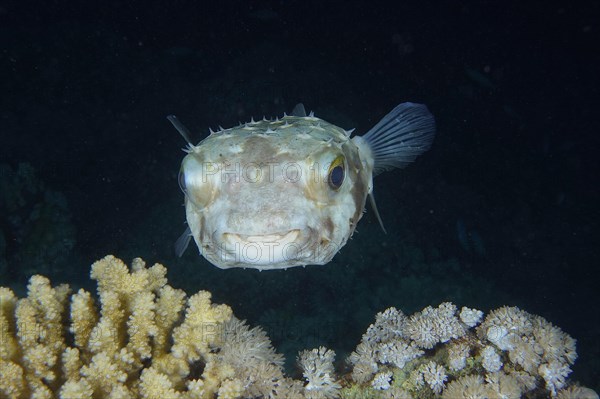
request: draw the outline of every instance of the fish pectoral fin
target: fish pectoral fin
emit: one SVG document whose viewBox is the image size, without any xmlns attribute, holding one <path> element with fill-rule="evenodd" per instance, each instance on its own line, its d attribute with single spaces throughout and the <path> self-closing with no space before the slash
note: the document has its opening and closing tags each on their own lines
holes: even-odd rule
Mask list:
<svg viewBox="0 0 600 399">
<path fill-rule="evenodd" d="M 187 248 L 189 244 L 192 237 L 191 229 L 188 226 L 186 229 L 180 236 L 176 241 L 174 245 L 175 252 L 177 257 L 181 257 Z"/>
<path fill-rule="evenodd" d="M 374 161 L 374 175 L 393 168 L 401 168 L 412 162 L 418 156 L 430 148 L 435 135 L 435 122 L 434 118 L 425 105 L 406 102 L 397 106 L 377 124 L 362 137 L 370 147 Z"/>
<path fill-rule="evenodd" d="M 387 234 L 387 232 L 383 224 L 383 222 L 378 211 L 375 200 L 374 196 L 373 191 L 371 191 L 368 196 L 369 196 L 370 203 L 372 208 L 379 223 L 384 233 Z"/>
<path fill-rule="evenodd" d="M 291 115 L 293 116 L 300 117 L 305 117 L 307 116 L 305 108 L 303 104 L 302 103 L 298 103 L 294 108 L 292 111 Z"/>
</svg>

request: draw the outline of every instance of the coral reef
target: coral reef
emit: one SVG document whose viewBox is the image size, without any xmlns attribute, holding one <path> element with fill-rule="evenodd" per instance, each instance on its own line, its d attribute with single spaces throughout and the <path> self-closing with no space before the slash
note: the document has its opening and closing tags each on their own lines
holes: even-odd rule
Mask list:
<svg viewBox="0 0 600 399">
<path fill-rule="evenodd" d="M 19 298 L 8 288 L 0 287 L 0 398 L 183 398 L 206 399 L 264 398 L 316 399 L 349 398 L 514 398 L 550 395 L 559 398 L 597 399 L 598 395 L 592 390 L 573 384 L 567 379 L 576 356 L 574 339 L 542 318 L 516 308 L 504 307 L 490 312 L 482 323 L 483 312 L 466 308 L 459 311 L 452 303 L 443 303 L 436 308 L 428 307 L 408 317 L 394 307 L 380 313 L 348 360 L 353 367 L 350 375 L 336 374 L 334 366 L 335 353 L 324 347 L 302 351 L 298 359 L 305 381 L 291 379 L 283 373 L 283 357 L 275 351 L 265 332 L 259 327 L 251 327 L 234 316 L 229 306 L 212 304 L 210 292 L 200 291 L 190 296 L 167 285 L 166 268 L 158 263 L 148 268 L 140 258 L 134 259 L 130 270 L 120 259 L 108 256 L 92 264 L 91 278 L 97 281 L 97 304 L 91 293 L 84 290 L 71 294 L 68 285 L 52 286 L 47 278 L 37 274 L 30 278 L 27 297 Z"/>
<path fill-rule="evenodd" d="M 273 349 L 265 333 L 259 328 L 251 328 L 233 316 L 229 306 L 212 304 L 210 292 L 201 291 L 187 298 L 183 291 L 167 286 L 166 268 L 158 263 L 148 269 L 141 259 L 134 259 L 131 270 L 116 257 L 108 256 L 92 265 L 91 277 L 98 282 L 99 310 L 89 292 L 81 290 L 70 297 L 67 285 L 52 287 L 48 279 L 38 275 L 31 277 L 26 298 L 17 299 L 10 289 L 0 289 L 0 398 L 90 398 L 103 397 L 126 398 L 227 398 L 256 397 L 270 391 L 269 397 L 302 397 L 303 385 L 298 381 L 290 380 L 283 375 L 281 367 L 283 360 Z"/>
<path fill-rule="evenodd" d="M 503 307 L 490 312 L 482 323 L 483 312 L 463 307 L 459 312 L 454 304 L 446 302 L 436 308 L 428 307 L 408 317 L 393 307 L 378 314 L 375 321 L 363 336 L 362 341 L 350 356 L 348 361 L 353 365 L 352 379 L 366 388 L 358 395 L 356 387 L 344 388 L 341 393 L 345 398 L 370 397 L 397 397 L 397 392 L 381 393 L 371 389 L 386 390 L 400 389 L 405 397 L 431 398 L 440 396 L 447 399 L 464 398 L 474 399 L 481 398 L 561 397 L 594 398 L 599 397 L 590 389 L 572 386 L 568 388 L 567 378 L 576 359 L 575 340 L 560 329 L 539 316 L 532 315 L 515 307 Z M 392 357 L 403 361 L 390 361 L 389 348 L 396 348 Z"/>
</svg>

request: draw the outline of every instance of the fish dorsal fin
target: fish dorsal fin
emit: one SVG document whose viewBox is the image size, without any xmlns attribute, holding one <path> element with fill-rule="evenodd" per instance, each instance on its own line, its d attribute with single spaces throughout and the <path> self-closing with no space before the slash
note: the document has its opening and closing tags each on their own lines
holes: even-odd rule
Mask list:
<svg viewBox="0 0 600 399">
<path fill-rule="evenodd" d="M 381 218 L 377 208 L 373 192 L 372 190 L 369 194 L 369 198 L 371 206 L 380 225 L 384 233 L 387 234 L 387 232 L 384 226 Z"/>
<path fill-rule="evenodd" d="M 167 118 L 176 129 L 186 141 L 189 147 L 193 147 L 193 145 L 190 139 L 190 133 L 188 129 L 181 123 L 175 115 L 168 115 Z"/>
<path fill-rule="evenodd" d="M 305 117 L 307 116 L 305 108 L 303 104 L 302 103 L 298 103 L 294 108 L 292 111 L 291 115 L 293 116 L 300 117 Z"/>
<path fill-rule="evenodd" d="M 406 102 L 397 106 L 361 138 L 367 142 L 371 150 L 374 162 L 374 175 L 393 168 L 401 168 L 413 161 L 421 154 L 430 148 L 435 135 L 435 122 L 434 118 L 425 105 Z"/>
<path fill-rule="evenodd" d="M 175 252 L 177 257 L 181 257 L 187 248 L 189 244 L 192 237 L 192 233 L 190 228 L 188 226 L 186 229 L 176 241 L 174 245 Z"/>
</svg>

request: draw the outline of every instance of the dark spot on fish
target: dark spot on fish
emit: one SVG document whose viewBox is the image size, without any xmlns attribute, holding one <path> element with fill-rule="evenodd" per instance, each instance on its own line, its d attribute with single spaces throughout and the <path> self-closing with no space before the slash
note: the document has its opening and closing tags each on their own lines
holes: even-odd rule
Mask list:
<svg viewBox="0 0 600 399">
<path fill-rule="evenodd" d="M 243 147 L 243 151 L 248 154 L 252 154 L 255 159 L 262 159 L 264 160 L 271 159 L 276 152 L 275 148 L 271 144 L 270 140 L 267 138 L 256 136 L 251 136 L 244 142 Z"/>
</svg>

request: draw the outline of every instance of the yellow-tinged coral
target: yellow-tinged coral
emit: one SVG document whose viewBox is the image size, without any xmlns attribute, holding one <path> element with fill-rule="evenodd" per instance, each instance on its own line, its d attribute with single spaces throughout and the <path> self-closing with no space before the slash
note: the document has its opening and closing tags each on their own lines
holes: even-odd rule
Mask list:
<svg viewBox="0 0 600 399">
<path fill-rule="evenodd" d="M 13 362 L 2 360 L 0 360 L 0 392 L 8 397 L 21 397 L 25 392 L 25 387 L 26 383 L 24 377 L 24 370 L 17 364 Z"/>
<path fill-rule="evenodd" d="M 235 371 L 226 365 L 217 364 L 211 351 L 217 349 L 223 339 L 223 324 L 231 318 L 232 312 L 228 306 L 211 304 L 211 293 L 201 291 L 188 299 L 183 291 L 167 286 L 166 268 L 159 264 L 147 268 L 142 259 L 134 259 L 131 270 L 122 262 L 112 255 L 92 264 L 91 277 L 98 282 L 99 309 L 89 292 L 80 290 L 69 298 L 69 288 L 65 285 L 52 287 L 48 279 L 37 275 L 30 279 L 27 298 L 18 299 L 8 288 L 0 288 L 0 398 L 95 398 L 100 397 L 123 398 L 212 398 L 216 393 L 223 398 L 233 399 L 242 395 L 241 382 L 235 378 Z M 199 368 L 204 370 L 200 378 L 193 380 L 190 375 Z"/>
<path fill-rule="evenodd" d="M 9 289 L 4 287 L 0 287 L 0 359 L 14 359 L 18 350 L 18 345 L 14 329 L 11 327 L 15 326 L 14 314 L 16 306 L 17 300 L 13 292 Z"/>
<path fill-rule="evenodd" d="M 233 379 L 229 380 L 225 380 L 221 385 L 218 391 L 218 399 L 233 399 L 241 397 L 244 391 L 242 383 L 239 379 Z"/>
</svg>

